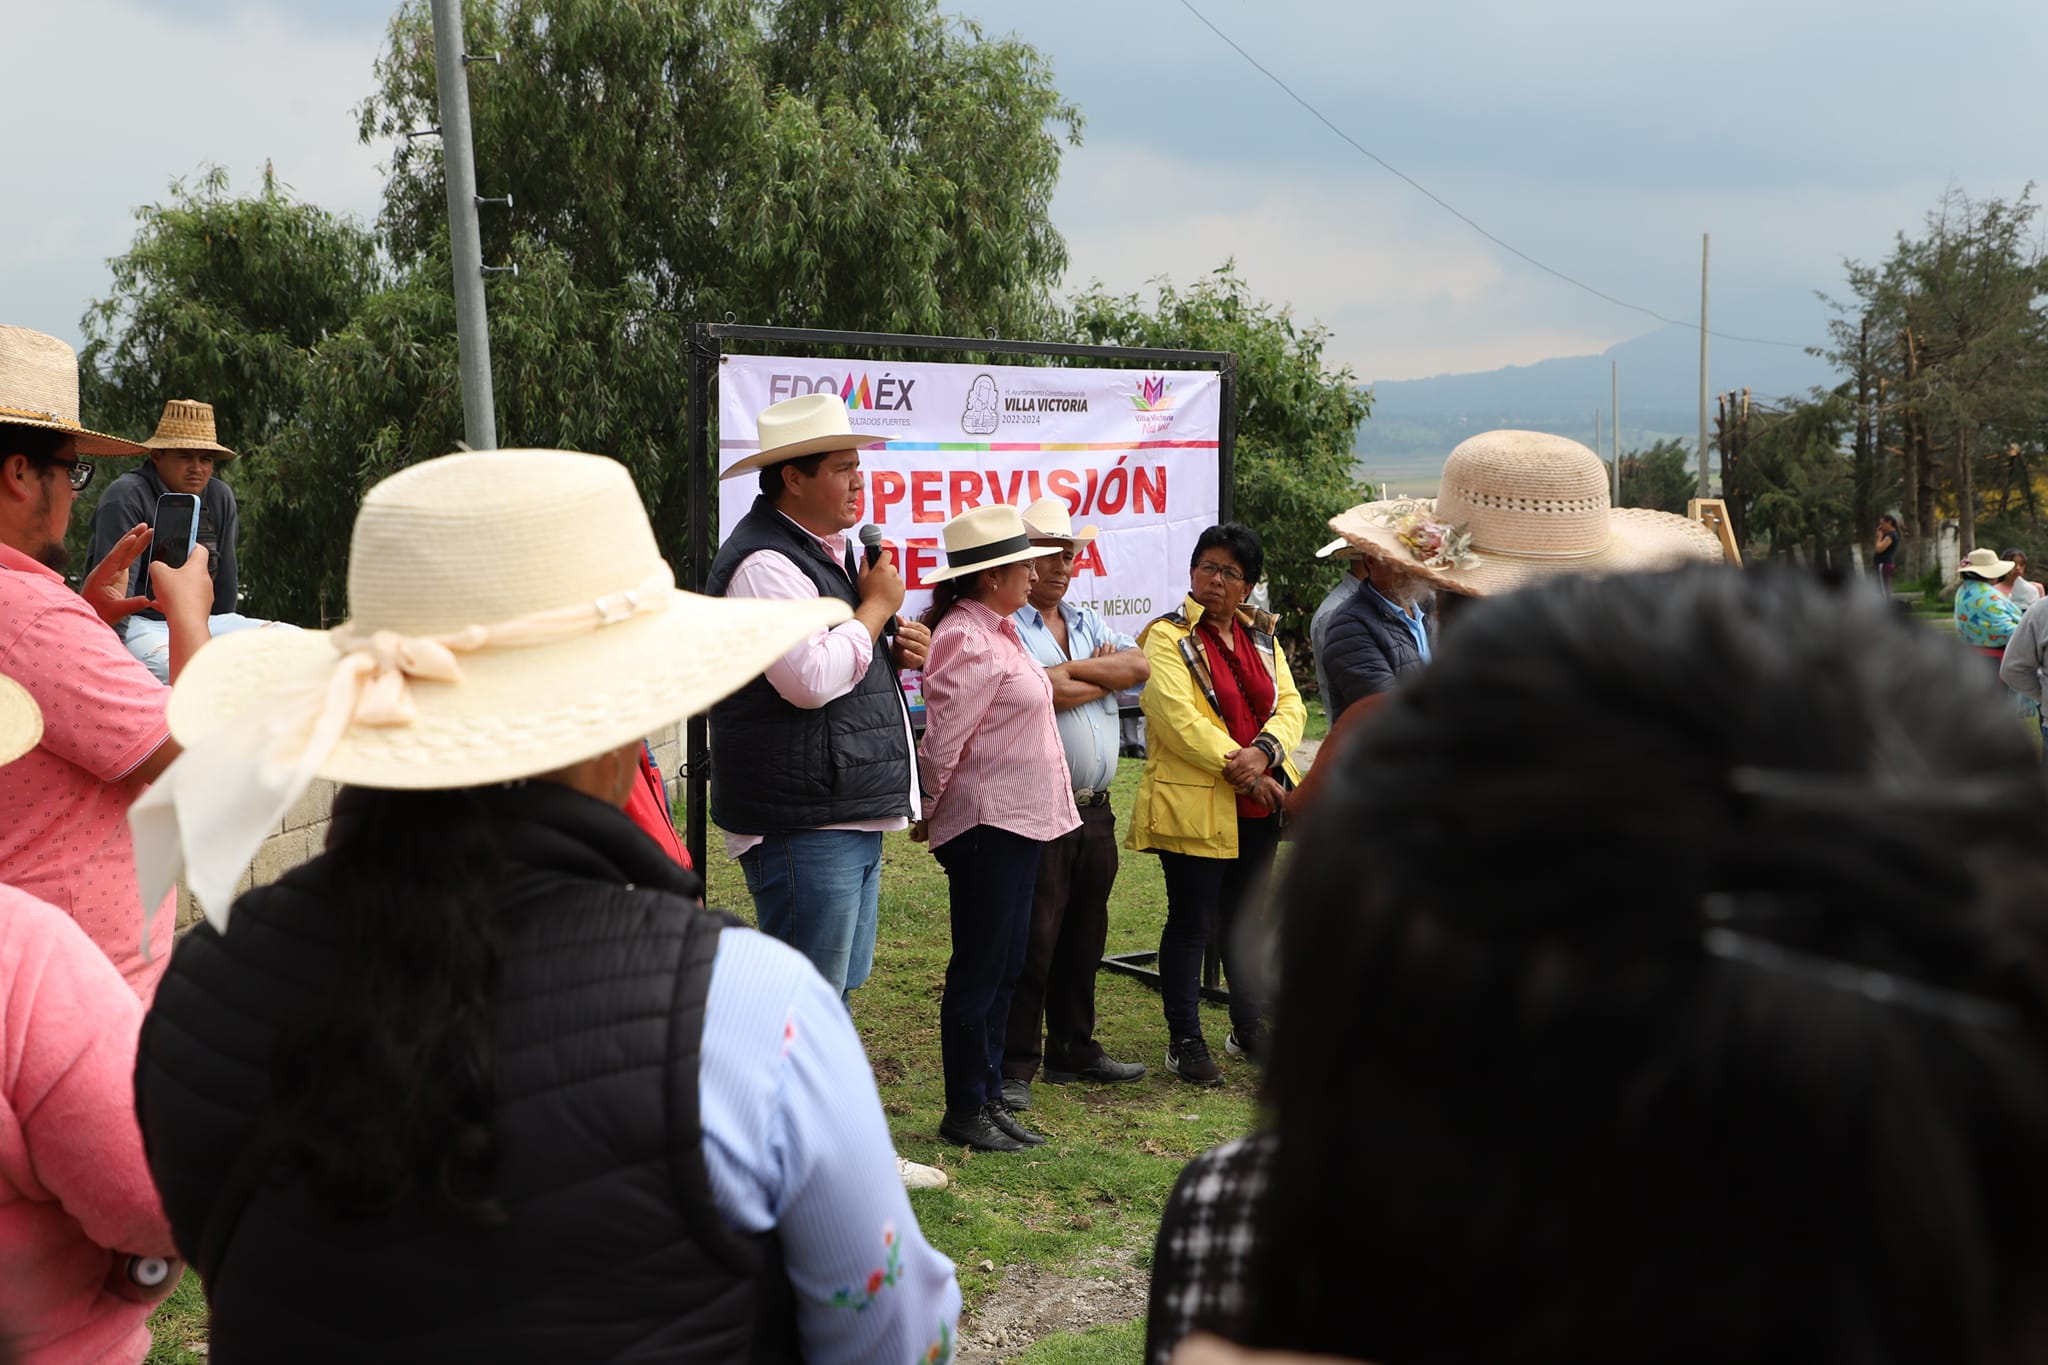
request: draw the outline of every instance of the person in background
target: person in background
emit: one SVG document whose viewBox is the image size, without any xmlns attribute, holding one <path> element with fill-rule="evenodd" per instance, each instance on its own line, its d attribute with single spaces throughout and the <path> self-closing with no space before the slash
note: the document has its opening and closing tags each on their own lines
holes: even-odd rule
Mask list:
<svg viewBox="0 0 2048 1365">
<path fill-rule="evenodd" d="M 88 565 L 97 565 L 113 552 L 135 524 L 155 525 L 158 500 L 167 493 L 193 494 L 200 500 L 196 542 L 205 548 L 212 590 L 208 627 L 210 636 L 273 624 L 240 614 L 238 560 L 239 519 L 233 489 L 215 472 L 236 458 L 236 453 L 218 442 L 213 407 L 203 402 L 181 399 L 167 402 L 155 432 L 143 444 L 148 458 L 112 481 L 95 509 Z M 169 682 L 170 630 L 162 613 L 146 606 L 126 618 L 118 628 L 129 649 L 160 682 Z M 153 596 L 150 560 L 139 558 L 128 573 L 128 594 L 145 600 Z"/>
<path fill-rule="evenodd" d="M 143 1030 L 133 1096 L 176 1241 L 205 1278 L 213 1357 L 224 1361 L 921 1360 L 951 1353 L 960 1301 L 952 1266 L 924 1240 L 900 1179 L 871 1069 L 839 995 L 797 951 L 698 905 L 702 884 L 635 828 L 622 809 L 639 775 L 643 736 L 703 708 L 850 611 L 837 600 L 733 601 L 677 592 L 626 467 L 600 456 L 531 450 L 455 454 L 409 467 L 368 490 L 352 534 L 348 624 L 330 632 L 242 632 L 216 639 L 171 690 L 173 727 L 188 750 L 137 808 L 144 883 L 186 875 L 208 918 L 182 939 Z M 236 880 L 274 822 L 316 777 L 341 782 L 326 851 L 271 884 L 234 897 Z"/>
<path fill-rule="evenodd" d="M 135 1115 L 132 1078 L 142 1007 L 113 965 L 64 911 L 0 882 L 0 1135 L 0 1358 L 22 1365 L 62 1365 L 82 1361 L 137 1365 L 150 1352 L 150 1308 L 175 1288 L 179 1275 L 170 1230 L 150 1176 Z M 0 767 L 13 762 L 36 747 L 44 725 L 35 701 L 19 684 L 0 675 Z"/>
<path fill-rule="evenodd" d="M 70 347 L 54 337 L 13 326 L 0 326 L 0 667 L 36 699 L 46 723 L 38 747 L 0 772 L 0 880 L 71 914 L 146 1003 L 164 970 L 176 906 L 169 889 L 146 909 L 138 904 L 134 851 L 125 813 L 139 792 L 165 769 L 179 752 L 166 724 L 166 690 L 125 649 L 112 627 L 150 601 L 127 595 L 130 568 L 151 544 L 147 525 L 133 525 L 75 593 L 64 580 L 65 539 L 76 498 L 97 471 L 90 457 L 140 455 L 141 446 L 88 430 L 78 423 L 78 363 Z M 154 574 L 155 604 L 168 618 L 172 676 L 207 642 L 206 613 L 212 590 L 203 546 L 180 568 Z M 152 928 L 158 949 L 145 951 Z"/>
<path fill-rule="evenodd" d="M 1306 713 L 1283 652 L 1274 647 L 1274 617 L 1248 608 L 1247 599 L 1263 573 L 1263 548 L 1255 531 L 1227 522 L 1203 530 L 1191 555 L 1189 594 L 1180 608 L 1149 623 L 1138 637 L 1152 671 L 1142 701 L 1151 741 L 1125 847 L 1159 854 L 1169 904 L 1157 958 L 1168 1039 L 1165 1068 L 1183 1081 L 1207 1087 L 1222 1084 L 1223 1073 L 1208 1047 L 1199 1012 L 1202 964 L 1207 945 L 1215 938 L 1230 987 L 1228 1054 L 1262 1061 L 1265 1032 L 1261 1002 L 1237 924 L 1246 908 L 1257 911 L 1279 842 L 1284 791 L 1300 779 L 1289 755 L 1301 738 Z"/>
<path fill-rule="evenodd" d="M 1960 566 L 1960 579 L 1953 606 L 1953 618 L 1958 640 L 1976 653 L 2002 663 L 2004 650 L 2024 612 L 2011 599 L 2006 587 L 2017 567 L 1988 549 L 1973 549 Z"/>
<path fill-rule="evenodd" d="M 1339 607 L 1350 599 L 1366 576 L 1366 566 L 1361 553 L 1342 537 L 1319 548 L 1315 556 L 1321 560 L 1336 556 L 1344 568 L 1344 574 L 1326 594 L 1312 614 L 1308 633 L 1315 669 L 1318 695 L 1328 720 L 1334 723 L 1337 713 L 1330 704 L 1331 688 L 1324 662 L 1328 624 Z"/>
<path fill-rule="evenodd" d="M 1880 516 L 1874 536 L 1873 568 L 1881 590 L 1888 600 L 1892 593 L 1901 534 L 1898 520 L 1889 513 Z"/>
<path fill-rule="evenodd" d="M 1391 690 L 1397 683 L 1429 663 L 1437 629 L 1431 585 L 1394 556 L 1374 550 L 1357 550 L 1366 574 L 1327 625 L 1324 652 L 1318 656 L 1318 667 L 1326 671 L 1331 689 L 1323 701 L 1332 719 L 1363 698 Z"/>
<path fill-rule="evenodd" d="M 927 577 L 934 598 L 923 618 L 932 635 L 924 679 L 926 725 L 919 753 L 928 820 L 919 830 L 948 876 L 952 948 L 939 1009 L 946 1109 L 938 1128 L 942 1140 L 982 1151 L 1015 1152 L 1044 1144 L 1046 1138 L 1026 1127 L 1003 1095 L 1002 1074 L 1013 993 L 1026 959 L 1038 865 L 1047 846 L 1081 826 L 1054 710 L 1054 683 L 1025 646 L 1014 614 L 1027 605 L 1039 561 L 1060 553 L 1060 545 L 1033 545 L 1017 507 L 997 503 L 963 512 L 942 527 L 947 564 Z"/>
<path fill-rule="evenodd" d="M 911 720 L 897 670 L 923 667 L 930 636 L 924 625 L 897 618 L 906 589 L 889 552 L 863 564 L 847 532 L 858 522 L 863 498 L 859 452 L 869 439 L 854 435 L 843 399 L 830 392 L 801 395 L 772 405 L 758 416 L 759 450 L 722 471 L 722 480 L 755 473 L 761 493 L 718 550 L 705 585 L 710 595 L 766 600 L 837 599 L 852 609 L 852 619 L 812 634 L 718 705 L 711 715 L 710 817 L 725 831 L 726 853 L 742 867 L 760 928 L 804 954 L 846 1002 L 871 974 L 878 926 L 883 833 L 905 829 L 918 812 Z M 943 1188 L 948 1177 L 936 1167 L 901 1159 L 898 1174 L 910 1188 Z"/>
<path fill-rule="evenodd" d="M 1093 526 L 1076 533 L 1064 501 L 1045 497 L 1022 512 L 1032 545 L 1056 551 L 1032 562 L 1036 574 L 1025 603 L 1014 614 L 1024 646 L 1046 670 L 1080 826 L 1046 845 L 1039 860 L 1025 960 L 1012 997 L 1002 1069 L 1002 1098 L 1013 1111 L 1031 1107 L 1031 1081 L 1042 1065 L 1048 1083 L 1127 1083 L 1144 1077 L 1144 1065 L 1109 1057 L 1095 1037 L 1095 978 L 1107 942 L 1109 897 L 1118 871 L 1117 840 L 1110 794 L 1118 763 L 1117 692 L 1145 684 L 1150 666 L 1133 638 L 1111 629 L 1094 607 L 1067 602 L 1077 550 L 1099 534 Z"/>
<path fill-rule="evenodd" d="M 2043 596 L 2041 586 L 2027 577 L 2028 571 L 2027 555 L 2023 549 L 2014 548 L 2002 553 L 2002 557 L 2015 565 L 2007 591 L 2016 605 L 2024 611 Z"/>
<path fill-rule="evenodd" d="M 1431 668 L 1378 706 L 1307 818 L 1281 890 L 1275 1023 L 1261 1128 L 1190 1163 L 1169 1199 L 1155 1247 L 1146 1362 L 1161 1365 L 1191 1332 L 1210 1331 L 1242 1345 L 1382 1362 L 1641 1361 L 2001 1365 L 2036 1359 L 2048 1327 L 2048 853 L 2048 790 L 1980 668 L 1864 591 L 1790 572 L 1693 570 L 1555 581 L 1471 606 Z"/>
</svg>

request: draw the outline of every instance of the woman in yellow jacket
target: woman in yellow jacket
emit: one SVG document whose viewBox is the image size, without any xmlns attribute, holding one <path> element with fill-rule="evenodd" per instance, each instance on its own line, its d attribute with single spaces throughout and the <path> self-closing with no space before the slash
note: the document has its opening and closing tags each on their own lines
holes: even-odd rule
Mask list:
<svg viewBox="0 0 2048 1365">
<path fill-rule="evenodd" d="M 1264 1025 L 1234 930 L 1241 907 L 1261 897 L 1279 840 L 1281 798 L 1300 777 L 1287 756 L 1300 741 L 1306 712 L 1283 655 L 1275 646 L 1272 616 L 1245 605 L 1263 570 L 1263 549 L 1255 532 L 1229 522 L 1203 531 L 1191 558 L 1189 596 L 1179 610 L 1150 622 L 1139 637 L 1152 669 L 1143 697 L 1148 754 L 1126 847 L 1160 854 L 1169 905 L 1157 960 L 1169 1039 L 1165 1067 L 1183 1080 L 1202 1085 L 1220 1085 L 1223 1076 L 1204 1039 L 1199 1013 L 1201 963 L 1211 935 L 1218 935 L 1231 998 L 1227 1053 L 1263 1062 Z"/>
</svg>

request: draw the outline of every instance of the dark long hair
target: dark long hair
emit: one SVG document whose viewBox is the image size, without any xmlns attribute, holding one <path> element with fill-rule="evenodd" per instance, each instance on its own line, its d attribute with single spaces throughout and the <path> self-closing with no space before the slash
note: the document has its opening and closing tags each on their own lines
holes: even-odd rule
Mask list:
<svg viewBox="0 0 2048 1365">
<path fill-rule="evenodd" d="M 490 1010 L 497 965 L 491 917 L 504 869 L 502 850 L 474 792 L 463 790 L 415 792 L 343 787 L 335 800 L 325 863 L 330 908 L 348 935 L 335 978 L 317 993 L 272 1060 L 273 1130 L 285 1157 L 298 1165 L 328 1209 L 344 1216 L 374 1216 L 417 1197 L 479 1223 L 503 1218 L 490 1190 L 495 1159 Z"/>
<path fill-rule="evenodd" d="M 1269 1253 L 1254 1275 L 1251 1343 L 1389 1362 L 1585 1365 L 1607 1362 L 2023 1362 L 2048 1345 L 2048 797 L 2008 706 L 1955 643 L 1895 617 L 1873 593 L 1786 574 L 1704 570 L 1598 581 L 1574 579 L 1472 605 L 1434 664 L 1357 730 L 1305 827 L 1276 903 L 1283 907 L 1268 1104 L 1280 1151 L 1259 1224 Z"/>
<path fill-rule="evenodd" d="M 935 629 L 941 619 L 962 600 L 980 600 L 987 595 L 982 578 L 983 569 L 973 573 L 940 581 L 932 585 L 932 600 L 917 620 L 928 629 Z"/>
</svg>

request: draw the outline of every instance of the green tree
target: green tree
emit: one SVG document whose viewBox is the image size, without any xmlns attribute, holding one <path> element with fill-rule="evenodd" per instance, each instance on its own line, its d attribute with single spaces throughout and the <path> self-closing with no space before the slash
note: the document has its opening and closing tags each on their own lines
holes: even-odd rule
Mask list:
<svg viewBox="0 0 2048 1365">
<path fill-rule="evenodd" d="M 1257 530 L 1265 547 L 1270 601 L 1288 634 L 1305 631 L 1309 616 L 1332 580 L 1329 563 L 1314 558 L 1314 550 L 1330 538 L 1326 519 L 1365 497 L 1355 475 L 1353 444 L 1358 426 L 1370 415 L 1370 399 L 1348 367 L 1325 368 L 1326 328 L 1296 326 L 1290 311 L 1250 297 L 1231 262 L 1184 291 L 1162 280 L 1151 303 L 1136 294 L 1115 295 L 1094 284 L 1073 305 L 1075 338 L 1086 343 L 1227 351 L 1237 356 L 1237 426 L 1235 452 L 1235 518 Z"/>
<path fill-rule="evenodd" d="M 1063 140 L 1078 138 L 1079 114 L 1056 93 L 1046 61 L 1028 45 L 940 15 L 935 0 L 471 0 L 464 9 L 468 48 L 503 53 L 504 64 L 469 69 L 480 192 L 513 197 L 513 208 L 484 211 L 485 259 L 508 260 L 516 236 L 562 251 L 580 288 L 647 287 L 657 307 L 697 319 L 903 332 L 1039 335 L 1051 320 L 1050 289 L 1065 268 L 1065 245 L 1048 216 Z M 438 123 L 431 25 L 423 0 L 409 0 L 395 17 L 373 95 L 359 113 L 366 142 Z M 445 214 L 442 160 L 433 138 L 396 146 L 383 219 L 400 260 L 435 252 Z"/>
<path fill-rule="evenodd" d="M 1867 540 L 1867 530 L 1854 522 L 1855 486 L 1853 459 L 1842 447 L 1850 419 L 1850 402 L 1838 391 L 1778 408 L 1759 404 L 1743 445 L 1740 491 L 1742 535 L 1779 558 L 1803 554 L 1811 563 L 1823 563 L 1843 553 L 1850 542 Z"/>
<path fill-rule="evenodd" d="M 1621 505 L 1684 514 L 1697 490 L 1697 477 L 1690 469 L 1691 450 L 1683 441 L 1667 437 L 1648 448 L 1630 450 L 1621 457 Z"/>
</svg>

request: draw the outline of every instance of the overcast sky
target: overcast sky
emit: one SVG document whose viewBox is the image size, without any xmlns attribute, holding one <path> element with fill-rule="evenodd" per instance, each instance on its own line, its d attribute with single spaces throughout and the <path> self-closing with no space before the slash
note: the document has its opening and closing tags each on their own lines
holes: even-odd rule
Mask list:
<svg viewBox="0 0 2048 1365">
<path fill-rule="evenodd" d="M 2042 169 L 2048 119 L 2038 66 L 2048 46 L 2048 5 L 2011 0 L 1954 0 L 1938 11 L 1888 0 L 1732 0 L 1688 8 L 1623 0 L 1471 0 L 1395 5 L 1334 0 L 1193 0 L 1194 6 L 1353 138 L 1525 253 L 1610 294 L 1677 318 L 1697 317 L 1700 233 L 1713 234 L 1714 330 L 1806 343 L 1823 339 L 1818 290 L 1839 292 L 1842 256 L 1881 257 L 1897 230 L 1915 227 L 1951 181 L 1977 196 L 2013 196 Z M 1125 291 L 1163 274 L 1185 284 L 1233 256 L 1254 292 L 1333 328 L 1331 354 L 1367 380 L 1409 378 L 1596 351 L 1658 324 L 1570 287 L 1495 246 L 1343 142 L 1205 28 L 1180 0 L 942 0 L 942 6 L 1037 44 L 1086 118 L 1083 147 L 1068 152 L 1053 216 L 1070 243 L 1070 286 L 1097 279 Z M 252 187 L 266 157 L 300 197 L 368 219 L 376 212 L 384 149 L 357 144 L 351 108 L 365 97 L 391 3 L 372 0 L 68 0 L 14 7 L 9 86 L 22 110 L 9 151 L 10 205 L 0 217 L 0 319 L 79 339 L 79 318 L 133 231 L 132 209 L 212 160 Z M 1740 343 L 1720 342 L 1716 357 L 1740 359 Z"/>
</svg>

